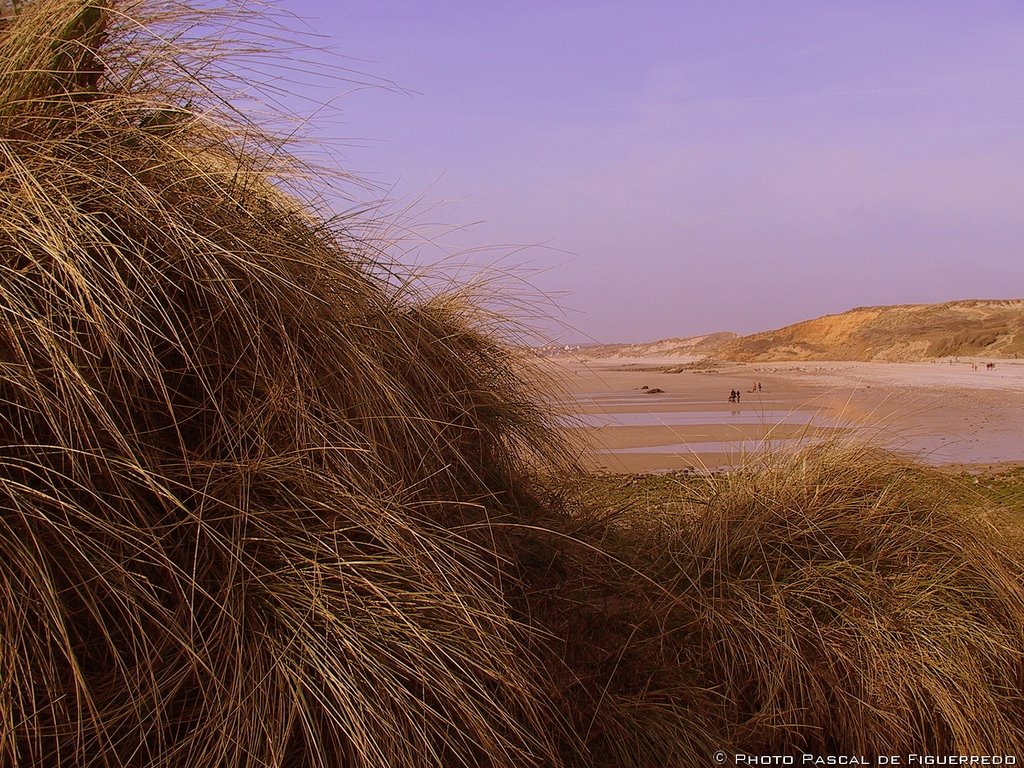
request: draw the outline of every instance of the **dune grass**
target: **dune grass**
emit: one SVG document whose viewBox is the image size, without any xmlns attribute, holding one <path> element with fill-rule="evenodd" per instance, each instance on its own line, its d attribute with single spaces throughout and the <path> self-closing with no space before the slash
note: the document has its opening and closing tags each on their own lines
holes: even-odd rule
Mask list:
<svg viewBox="0 0 1024 768">
<path fill-rule="evenodd" d="M 983 497 L 972 483 L 873 448 L 845 442 L 809 447 L 796 455 L 776 454 L 744 471 L 703 478 L 657 478 L 659 503 L 623 515 L 616 549 L 648 579 L 668 592 L 655 601 L 649 623 L 659 628 L 643 639 L 684 669 L 698 691 L 713 690 L 724 704 L 719 728 L 734 749 L 755 754 L 906 754 L 924 751 L 957 754 L 1018 753 L 1024 746 L 1024 628 L 1019 618 L 1024 607 L 1024 552 L 1019 524 Z"/>
<path fill-rule="evenodd" d="M 190 50 L 178 46 L 176 5 L 43 0 L 4 7 L 0 43 L 0 423 L 4 434 L 0 466 L 0 626 L 6 651 L 0 659 L 0 762 L 11 765 L 524 765 L 546 761 L 552 723 L 500 585 L 503 559 L 487 526 L 530 507 L 532 466 L 559 462 L 559 448 L 526 386 L 514 351 L 473 328 L 472 307 L 452 297 L 417 298 L 382 275 L 369 247 L 315 217 L 267 181 L 285 172 L 288 160 L 255 125 L 230 123 L 196 106 L 211 101 Z"/>
<path fill-rule="evenodd" d="M 0 527 L 0 765 L 22 766 L 681 766 L 702 763 L 716 750 L 1016 749 L 1021 746 L 1022 559 L 1018 536 L 997 524 L 997 507 L 923 469 L 876 451 L 837 447 L 777 460 L 761 470 L 660 487 L 668 501 L 631 510 L 634 493 L 578 495 L 578 476 L 536 392 L 527 361 L 460 295 L 428 295 L 395 271 L 346 219 L 324 219 L 288 182 L 300 172 L 277 139 L 229 108 L 215 76 L 218 61 L 185 33 L 214 23 L 210 12 L 174 2 L 0 1 Z"/>
</svg>

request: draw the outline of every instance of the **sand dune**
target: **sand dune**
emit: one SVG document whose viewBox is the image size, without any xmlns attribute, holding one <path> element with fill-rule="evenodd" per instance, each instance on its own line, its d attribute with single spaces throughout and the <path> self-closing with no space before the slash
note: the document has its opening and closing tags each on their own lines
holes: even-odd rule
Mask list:
<svg viewBox="0 0 1024 768">
<path fill-rule="evenodd" d="M 1024 356 L 1024 299 L 968 300 L 935 304 L 913 304 L 856 308 L 839 314 L 827 315 L 776 329 L 743 336 L 725 332 L 685 338 L 674 338 L 639 344 L 611 344 L 566 348 L 545 348 L 542 352 L 550 357 L 579 359 L 686 363 L 703 357 L 734 361 L 764 362 L 824 360 L 905 362 L 975 357 L 1013 359 Z"/>
<path fill-rule="evenodd" d="M 715 354 L 725 359 L 745 361 L 810 360 L 908 361 L 960 356 L 1011 357 L 1024 353 L 1024 300 L 970 300 L 939 304 L 901 305 L 859 308 L 740 338 L 723 345 Z"/>
</svg>

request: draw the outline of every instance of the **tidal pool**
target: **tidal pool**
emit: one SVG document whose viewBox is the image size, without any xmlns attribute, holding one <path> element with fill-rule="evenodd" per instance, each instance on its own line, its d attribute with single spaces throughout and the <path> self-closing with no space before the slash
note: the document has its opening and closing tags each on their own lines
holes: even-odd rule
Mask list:
<svg viewBox="0 0 1024 768">
<path fill-rule="evenodd" d="M 827 427 L 844 427 L 840 420 L 820 411 L 798 410 L 759 410 L 751 408 L 731 410 L 688 410 L 659 412 L 641 411 L 599 413 L 581 413 L 563 417 L 562 425 L 593 428 L 637 426 L 642 427 L 698 425 L 718 424 L 734 425 L 760 424 L 770 426 L 784 424 L 804 426 L 809 425 Z"/>
</svg>

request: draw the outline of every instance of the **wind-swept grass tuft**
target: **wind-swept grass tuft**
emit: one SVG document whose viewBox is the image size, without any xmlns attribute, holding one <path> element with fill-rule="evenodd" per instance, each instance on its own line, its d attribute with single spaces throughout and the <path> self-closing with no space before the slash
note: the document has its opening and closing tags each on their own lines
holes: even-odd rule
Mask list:
<svg viewBox="0 0 1024 768">
<path fill-rule="evenodd" d="M 710 479 L 691 506 L 699 516 L 661 522 L 659 535 L 652 537 L 648 574 L 673 593 L 665 606 L 666 630 L 703 683 L 730 702 L 726 715 L 735 745 L 749 753 L 892 754 L 927 751 L 955 754 L 1012 753 L 1024 748 L 1024 621 L 1024 551 L 983 502 L 954 479 L 879 450 L 838 443 L 809 448 L 793 456 L 773 456 L 760 468 Z"/>
<path fill-rule="evenodd" d="M 182 41 L 182 30 L 210 19 L 176 3 L 40 1 L 4 5 L 0 22 L 0 613 L 0 763 L 7 765 L 316 766 L 517 765 L 549 763 L 557 723 L 534 678 L 521 624 L 510 616 L 501 581 L 506 560 L 488 527 L 533 505 L 531 477 L 537 462 L 559 461 L 559 450 L 510 350 L 474 328 L 469 306 L 450 299 L 418 300 L 399 290 L 342 222 L 329 226 L 271 183 L 292 168 L 273 138 L 226 112 L 199 64 L 214 66 Z"/>
</svg>

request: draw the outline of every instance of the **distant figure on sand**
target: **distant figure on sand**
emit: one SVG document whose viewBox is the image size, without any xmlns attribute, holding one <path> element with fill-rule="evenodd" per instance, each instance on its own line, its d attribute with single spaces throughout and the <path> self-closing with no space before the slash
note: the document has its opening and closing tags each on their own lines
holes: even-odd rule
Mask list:
<svg viewBox="0 0 1024 768">
<path fill-rule="evenodd" d="M 738 399 L 738 392 L 734 389 L 730 391 L 729 402 L 736 402 Z"/>
</svg>

